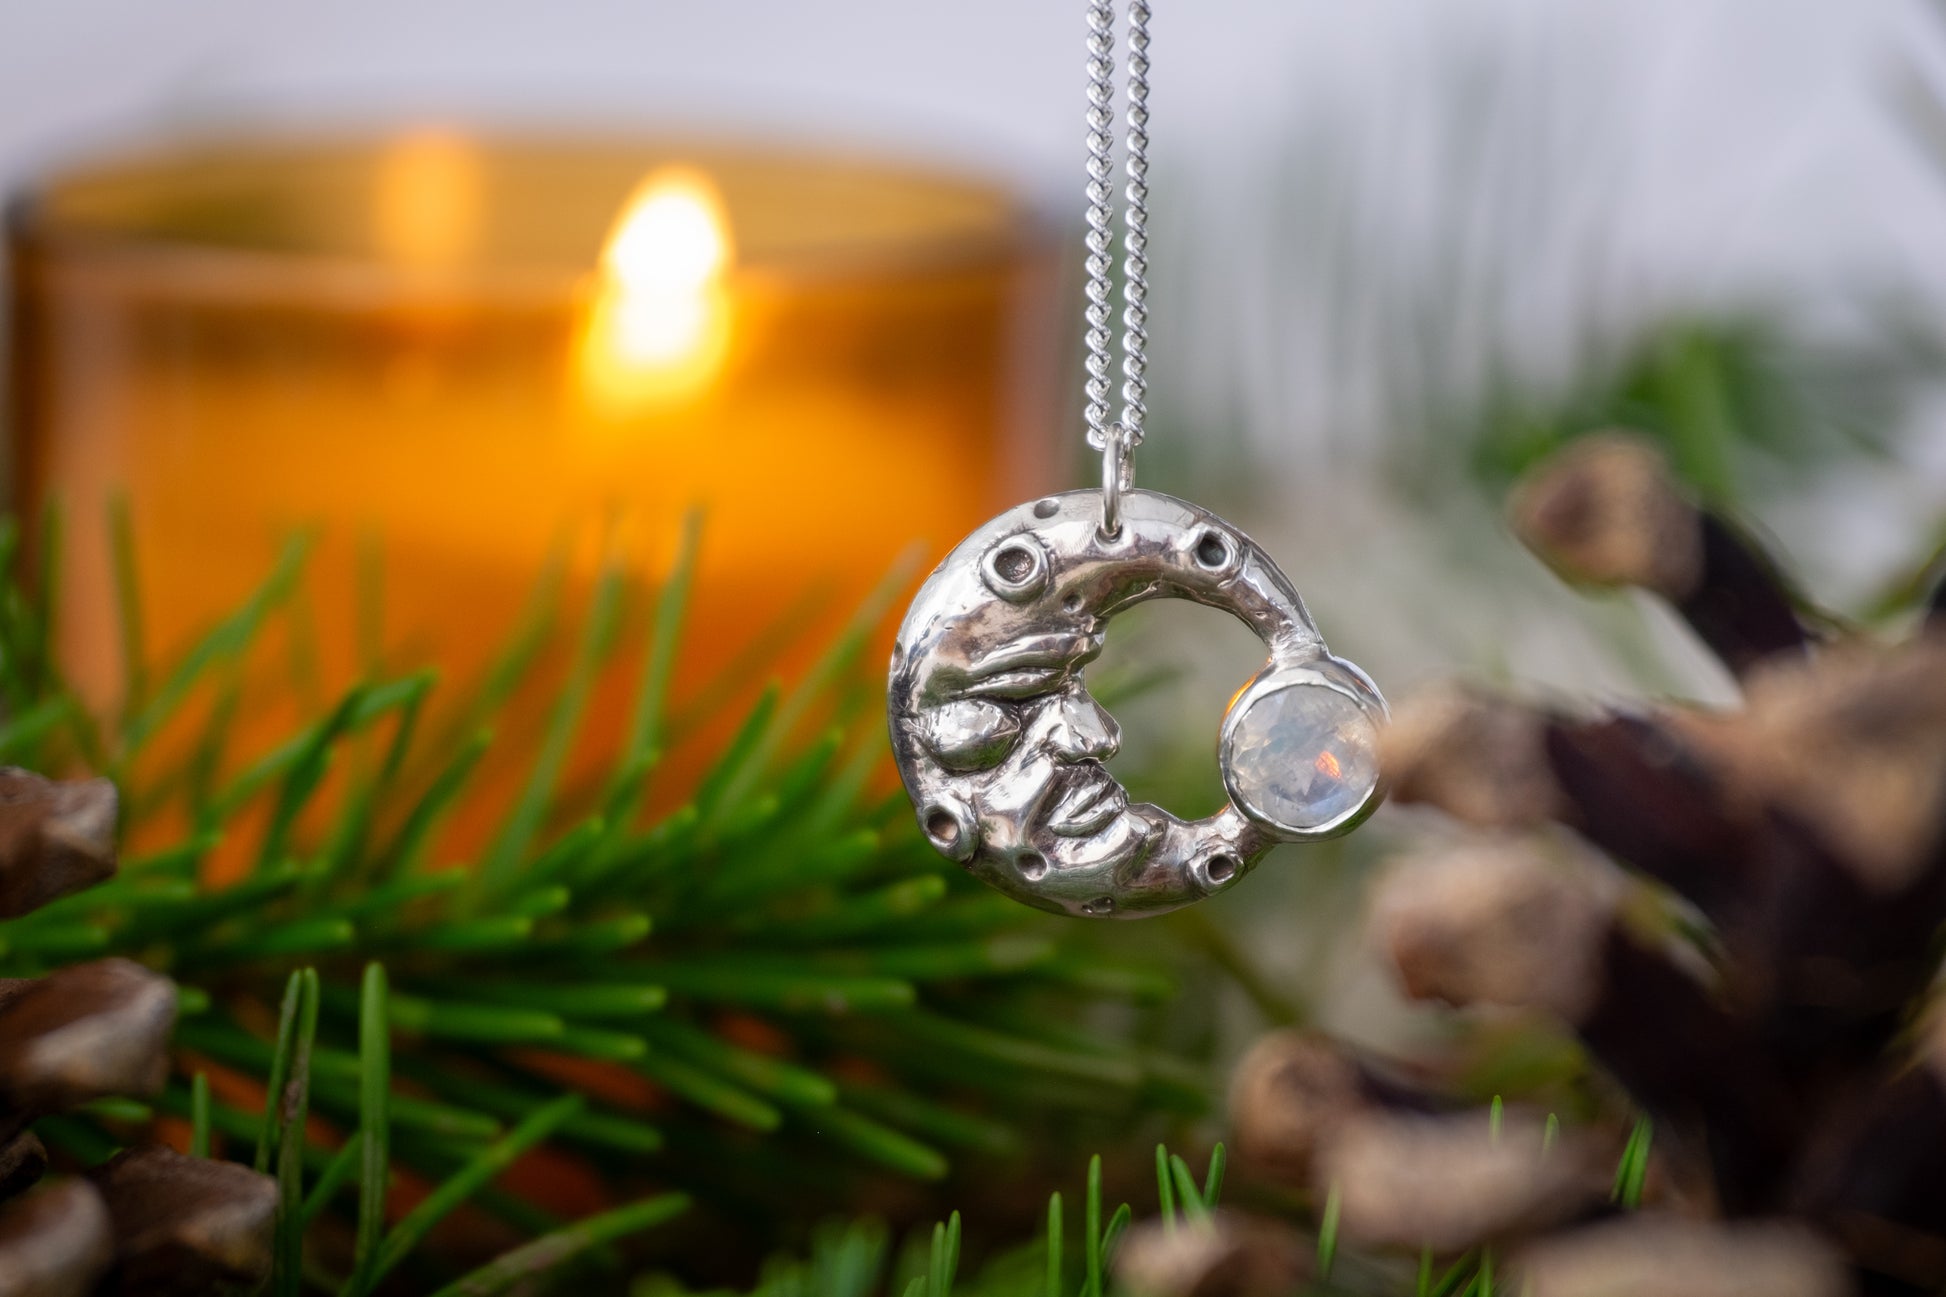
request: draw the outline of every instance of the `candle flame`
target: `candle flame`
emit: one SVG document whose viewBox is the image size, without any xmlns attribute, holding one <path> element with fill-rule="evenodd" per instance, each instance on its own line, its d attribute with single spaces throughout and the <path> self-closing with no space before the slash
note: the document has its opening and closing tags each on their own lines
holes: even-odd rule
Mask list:
<svg viewBox="0 0 1946 1297">
<path fill-rule="evenodd" d="M 577 355 L 583 392 L 604 407 L 626 409 L 695 392 L 716 372 L 727 349 L 730 317 L 726 280 L 733 256 L 728 220 L 718 193 L 705 177 L 685 169 L 669 169 L 649 175 L 631 195 L 611 230 L 601 256 L 598 282 Z"/>
</svg>

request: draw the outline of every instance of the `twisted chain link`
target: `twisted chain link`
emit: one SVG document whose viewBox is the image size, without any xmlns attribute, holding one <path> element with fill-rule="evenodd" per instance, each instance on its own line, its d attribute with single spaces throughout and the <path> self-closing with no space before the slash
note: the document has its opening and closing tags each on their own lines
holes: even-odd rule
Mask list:
<svg viewBox="0 0 1946 1297">
<path fill-rule="evenodd" d="M 1087 9 L 1087 205 L 1085 313 L 1087 443 L 1097 450 L 1108 446 L 1112 360 L 1111 355 L 1114 121 L 1113 56 L 1115 14 L 1113 0 L 1090 0 Z M 1124 260 L 1121 443 L 1130 452 L 1143 441 L 1146 387 L 1146 270 L 1149 4 L 1144 0 L 1130 0 L 1126 138 L 1126 177 L 1123 243 Z"/>
<path fill-rule="evenodd" d="M 1096 449 L 1105 448 L 1109 412 L 1111 354 L 1110 315 L 1110 251 L 1113 217 L 1111 201 L 1113 98 L 1113 4 L 1093 1 L 1088 6 L 1087 162 L 1086 303 L 1086 415 L 1088 444 Z"/>
<path fill-rule="evenodd" d="M 1129 18 L 1124 255 L 1123 407 L 1120 421 L 1130 450 L 1142 443 L 1145 430 L 1147 285 L 1146 226 L 1147 214 L 1148 32 L 1149 6 L 1146 0 L 1131 0 Z"/>
</svg>

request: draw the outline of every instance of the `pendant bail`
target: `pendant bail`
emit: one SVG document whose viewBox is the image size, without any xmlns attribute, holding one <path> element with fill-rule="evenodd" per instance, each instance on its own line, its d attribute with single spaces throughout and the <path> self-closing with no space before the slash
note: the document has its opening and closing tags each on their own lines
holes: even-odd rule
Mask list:
<svg viewBox="0 0 1946 1297">
<path fill-rule="evenodd" d="M 1103 540 L 1119 540 L 1122 531 L 1121 499 L 1124 492 L 1132 489 L 1134 482 L 1132 447 L 1127 443 L 1125 427 L 1118 421 L 1108 425 L 1103 434 L 1102 473 L 1103 518 L 1098 533 Z"/>
</svg>

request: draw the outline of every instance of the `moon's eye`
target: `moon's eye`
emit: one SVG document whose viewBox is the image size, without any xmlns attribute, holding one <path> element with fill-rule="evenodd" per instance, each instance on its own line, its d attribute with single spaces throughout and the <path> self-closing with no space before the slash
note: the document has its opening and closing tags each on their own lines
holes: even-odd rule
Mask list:
<svg viewBox="0 0 1946 1297">
<path fill-rule="evenodd" d="M 926 746 L 945 768 L 960 771 L 987 769 L 1004 759 L 1012 749 L 1018 737 L 1020 722 L 1014 710 L 1002 704 L 978 699 L 961 699 L 929 710 L 920 720 L 921 735 Z"/>
<path fill-rule="evenodd" d="M 1194 551 L 1196 559 L 1204 568 L 1219 569 L 1230 563 L 1231 547 L 1221 535 L 1213 530 L 1205 530 L 1198 539 Z"/>
<path fill-rule="evenodd" d="M 997 595 L 1012 602 L 1024 602 L 1039 594 L 1047 583 L 1049 572 L 1047 553 L 1032 533 L 1023 533 L 1005 539 L 988 551 L 981 562 L 981 572 L 987 586 Z"/>
<path fill-rule="evenodd" d="M 920 809 L 920 821 L 925 834 L 934 847 L 949 858 L 963 863 L 972 857 L 978 846 L 979 831 L 970 808 L 963 802 L 949 798 L 928 804 Z"/>
</svg>

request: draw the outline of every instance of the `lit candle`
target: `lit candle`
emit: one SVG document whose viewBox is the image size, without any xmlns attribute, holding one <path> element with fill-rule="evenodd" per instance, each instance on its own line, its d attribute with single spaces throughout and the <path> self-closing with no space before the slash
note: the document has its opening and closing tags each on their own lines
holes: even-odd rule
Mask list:
<svg viewBox="0 0 1946 1297">
<path fill-rule="evenodd" d="M 90 695 L 110 703 L 119 674 L 105 510 L 117 494 L 130 504 L 150 643 L 167 650 L 247 595 L 293 527 L 318 530 L 310 583 L 323 684 L 345 683 L 363 668 L 354 617 L 361 542 L 371 537 L 384 554 L 383 652 L 393 666 L 432 661 L 463 675 L 484 661 L 563 537 L 583 582 L 596 564 L 596 519 L 630 515 L 647 576 L 664 568 L 682 510 L 700 504 L 709 518 L 692 621 L 692 669 L 702 673 L 822 590 L 813 622 L 835 619 L 913 543 L 935 555 L 1001 504 L 1043 484 L 1030 447 L 1054 444 L 1054 256 L 1042 232 L 1005 196 L 983 185 L 860 162 L 730 151 L 691 155 L 617 144 L 475 139 L 424 130 L 379 143 L 293 140 L 189 146 L 58 176 L 18 207 L 14 228 L 18 411 L 15 484 L 30 516 L 58 499 L 69 514 L 60 659 Z M 810 646 L 814 625 L 785 637 Z"/>
<path fill-rule="evenodd" d="M 661 404 L 696 397 L 723 364 L 730 336 L 732 303 L 725 283 L 731 262 L 731 235 L 719 195 L 705 177 L 687 170 L 669 169 L 655 173 L 633 191 L 603 249 L 597 283 L 574 353 L 579 390 L 595 408 L 626 420 Z"/>
</svg>

